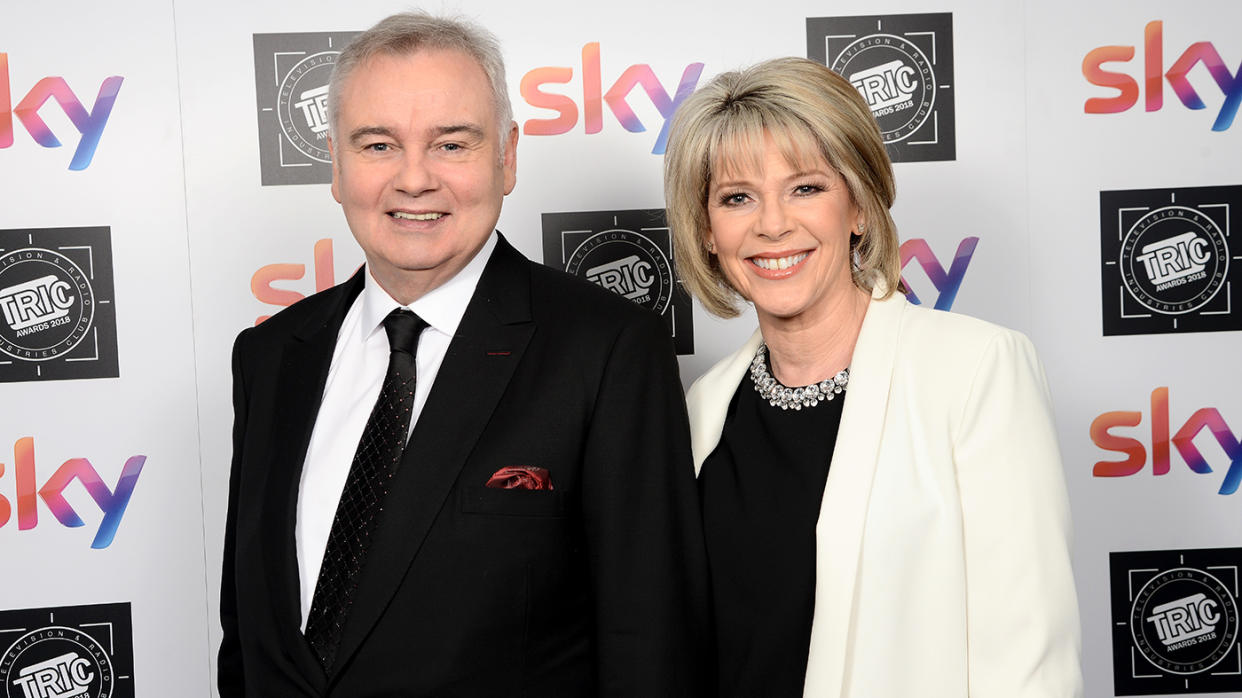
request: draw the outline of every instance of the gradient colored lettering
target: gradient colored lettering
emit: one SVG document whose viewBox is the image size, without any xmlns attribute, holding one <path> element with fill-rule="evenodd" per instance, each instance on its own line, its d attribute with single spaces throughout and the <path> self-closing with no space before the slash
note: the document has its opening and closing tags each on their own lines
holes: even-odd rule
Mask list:
<svg viewBox="0 0 1242 698">
<path fill-rule="evenodd" d="M 1229 468 L 1219 489 L 1219 494 L 1226 495 L 1235 493 L 1242 484 L 1242 447 L 1217 409 L 1209 407 L 1196 410 L 1171 437 L 1169 388 L 1157 387 L 1150 395 L 1152 464 L 1153 475 L 1160 476 L 1170 472 L 1171 443 L 1190 470 L 1198 474 L 1211 474 L 1213 470 L 1193 440 L 1206 428 L 1229 459 Z M 1097 477 L 1123 477 L 1135 475 L 1142 471 L 1147 462 L 1147 450 L 1139 439 L 1112 433 L 1115 428 L 1140 426 L 1143 413 L 1135 411 L 1112 411 L 1099 415 L 1092 423 L 1089 431 L 1091 440 L 1101 449 L 1124 454 L 1126 459 L 1118 461 L 1101 461 L 1094 464 L 1093 475 Z"/>
<path fill-rule="evenodd" d="M 1148 22 L 1144 30 L 1143 65 L 1144 109 L 1149 112 L 1161 110 L 1163 103 L 1163 88 L 1166 80 L 1184 106 L 1194 110 L 1206 109 L 1205 104 L 1186 76 L 1201 62 L 1225 97 L 1212 127 L 1212 131 L 1225 131 L 1230 127 L 1242 102 L 1242 63 L 1234 74 L 1226 67 L 1219 53 L 1211 42 L 1196 42 L 1186 48 L 1168 70 L 1164 70 L 1163 21 Z M 1127 111 L 1137 103 L 1140 95 L 1139 83 L 1128 74 L 1104 69 L 1106 63 L 1127 63 L 1135 57 L 1135 46 L 1102 46 L 1087 52 L 1082 64 L 1083 75 L 1091 84 L 1115 90 L 1117 94 L 1106 97 L 1093 97 L 1086 100 L 1083 111 L 1093 114 L 1109 114 Z"/>
<path fill-rule="evenodd" d="M 301 264 L 277 263 L 264 266 L 255 272 L 251 280 L 251 289 L 255 298 L 260 302 L 284 308 L 303 299 L 304 295 L 295 291 L 277 288 L 272 285 L 276 281 L 299 281 L 305 276 L 305 266 Z M 313 257 L 315 292 L 325 291 L 335 285 L 334 274 L 334 259 L 331 239 L 320 239 L 314 244 Z M 256 326 L 270 317 L 270 315 L 261 315 L 255 321 Z"/>
<path fill-rule="evenodd" d="M 88 112 L 63 78 L 54 76 L 40 79 L 13 108 L 12 106 L 7 53 L 0 53 L 0 149 L 7 148 L 14 144 L 13 113 L 17 116 L 27 131 L 38 144 L 46 148 L 61 147 L 61 143 L 38 113 L 49 99 L 54 99 L 80 133 L 81 137 L 69 166 L 69 170 L 84 170 L 91 164 L 101 136 L 110 115 L 123 80 L 119 75 L 105 78 L 101 85 L 92 109 Z"/>
<path fill-rule="evenodd" d="M 12 506 L 9 500 L 0 493 L 0 527 L 3 527 L 10 519 L 12 511 Z M 0 463 L 0 479 L 2 479 L 5 473 L 5 467 L 4 463 Z"/>
<path fill-rule="evenodd" d="M 31 530 L 39 524 L 38 500 L 41 499 L 57 520 L 66 527 L 80 527 L 86 525 L 62 494 L 75 479 L 81 483 L 104 515 L 90 547 L 105 549 L 112 543 L 147 458 L 141 455 L 133 456 L 125 462 L 115 488 L 109 488 L 88 459 L 72 458 L 65 461 L 41 487 L 37 487 L 34 446 L 33 437 L 24 437 L 17 440 L 14 447 L 17 521 L 19 530 Z M 8 500 L 0 495 L 0 528 L 8 523 L 12 509 Z M 0 480 L 6 470 L 0 463 Z"/>
<path fill-rule="evenodd" d="M 703 69 L 703 63 L 690 63 L 684 71 L 672 98 L 648 64 L 634 64 L 625 69 L 607 91 L 603 90 L 600 48 L 598 41 L 584 45 L 581 53 L 583 94 L 582 112 L 585 134 L 599 133 L 603 127 L 603 105 L 606 104 L 620 124 L 629 132 L 642 132 L 646 129 L 629 104 L 628 97 L 635 87 L 641 87 L 664 120 L 652 153 L 663 154 L 666 146 L 669 122 L 677 107 L 693 92 Z M 527 119 L 523 126 L 523 134 L 542 136 L 568 133 L 578 122 L 579 112 L 577 103 L 570 96 L 544 91 L 544 85 L 568 84 L 575 74 L 571 67 L 541 67 L 530 71 L 523 76 L 519 87 L 522 97 L 529 105 L 557 113 L 557 117 Z"/>
<path fill-rule="evenodd" d="M 949 268 L 946 272 L 925 239 L 909 239 L 900 245 L 900 260 L 903 271 L 911 260 L 916 260 L 927 275 L 939 294 L 933 306 L 938 310 L 950 310 L 955 299 L 978 242 L 979 237 L 966 237 L 960 243 Z M 911 285 L 906 281 L 907 291 L 906 295 L 909 302 L 916 304 L 923 303 L 911 289 Z"/>
<path fill-rule="evenodd" d="M 1136 439 L 1112 434 L 1109 429 L 1121 426 L 1136 427 L 1141 423 L 1143 413 L 1135 411 L 1109 411 L 1094 419 L 1089 430 L 1090 438 L 1099 448 L 1124 454 L 1126 458 L 1120 461 L 1098 461 L 1093 468 L 1093 475 L 1097 477 L 1121 477 L 1133 475 L 1141 471 L 1146 462 L 1146 451 L 1142 442 Z"/>
</svg>

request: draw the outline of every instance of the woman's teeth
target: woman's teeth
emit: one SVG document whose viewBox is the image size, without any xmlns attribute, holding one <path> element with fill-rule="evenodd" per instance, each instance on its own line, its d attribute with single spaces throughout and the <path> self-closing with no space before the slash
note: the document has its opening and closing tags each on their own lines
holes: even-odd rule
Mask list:
<svg viewBox="0 0 1242 698">
<path fill-rule="evenodd" d="M 759 267 L 766 270 L 783 270 L 794 266 L 802 261 L 807 257 L 809 253 L 802 253 L 792 256 L 777 258 L 768 258 L 756 257 L 751 260 Z"/>
</svg>

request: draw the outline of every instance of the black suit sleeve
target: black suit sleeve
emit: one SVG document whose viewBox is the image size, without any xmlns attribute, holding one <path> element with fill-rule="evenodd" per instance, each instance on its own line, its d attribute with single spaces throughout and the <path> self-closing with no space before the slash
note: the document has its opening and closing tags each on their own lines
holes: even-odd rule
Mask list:
<svg viewBox="0 0 1242 698">
<path fill-rule="evenodd" d="M 236 539 L 236 524 L 240 477 L 240 467 L 246 422 L 247 394 L 241 359 L 243 342 L 249 330 L 244 330 L 234 342 L 232 358 L 234 423 L 233 428 L 233 451 L 229 487 L 229 493 L 223 553 L 222 576 L 219 607 L 223 638 L 219 651 L 217 664 L 219 693 L 222 698 L 232 698 L 244 696 L 244 676 L 237 620 L 235 561 Z"/>
<path fill-rule="evenodd" d="M 688 422 L 674 351 L 665 327 L 655 315 L 644 315 L 620 330 L 605 368 L 588 431 L 583 475 L 583 516 L 594 590 L 599 697 L 686 697 L 706 694 L 703 656 L 708 649 L 705 553 L 690 450 Z"/>
</svg>

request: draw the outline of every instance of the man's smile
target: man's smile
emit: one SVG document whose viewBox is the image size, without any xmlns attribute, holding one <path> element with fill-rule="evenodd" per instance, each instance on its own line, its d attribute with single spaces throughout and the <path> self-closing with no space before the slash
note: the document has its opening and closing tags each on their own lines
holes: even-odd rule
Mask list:
<svg viewBox="0 0 1242 698">
<path fill-rule="evenodd" d="M 406 220 L 427 221 L 436 220 L 448 214 L 437 212 L 416 213 L 401 211 L 392 211 L 387 214 L 396 219 Z"/>
</svg>

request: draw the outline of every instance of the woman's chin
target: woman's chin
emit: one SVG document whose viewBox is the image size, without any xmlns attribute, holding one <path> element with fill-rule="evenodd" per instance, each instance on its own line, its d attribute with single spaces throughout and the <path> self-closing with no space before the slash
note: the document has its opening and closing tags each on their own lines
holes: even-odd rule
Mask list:
<svg viewBox="0 0 1242 698">
<path fill-rule="evenodd" d="M 803 304 L 793 303 L 763 303 L 755 305 L 757 314 L 778 321 L 788 321 L 795 320 L 805 314 L 806 308 Z"/>
</svg>

